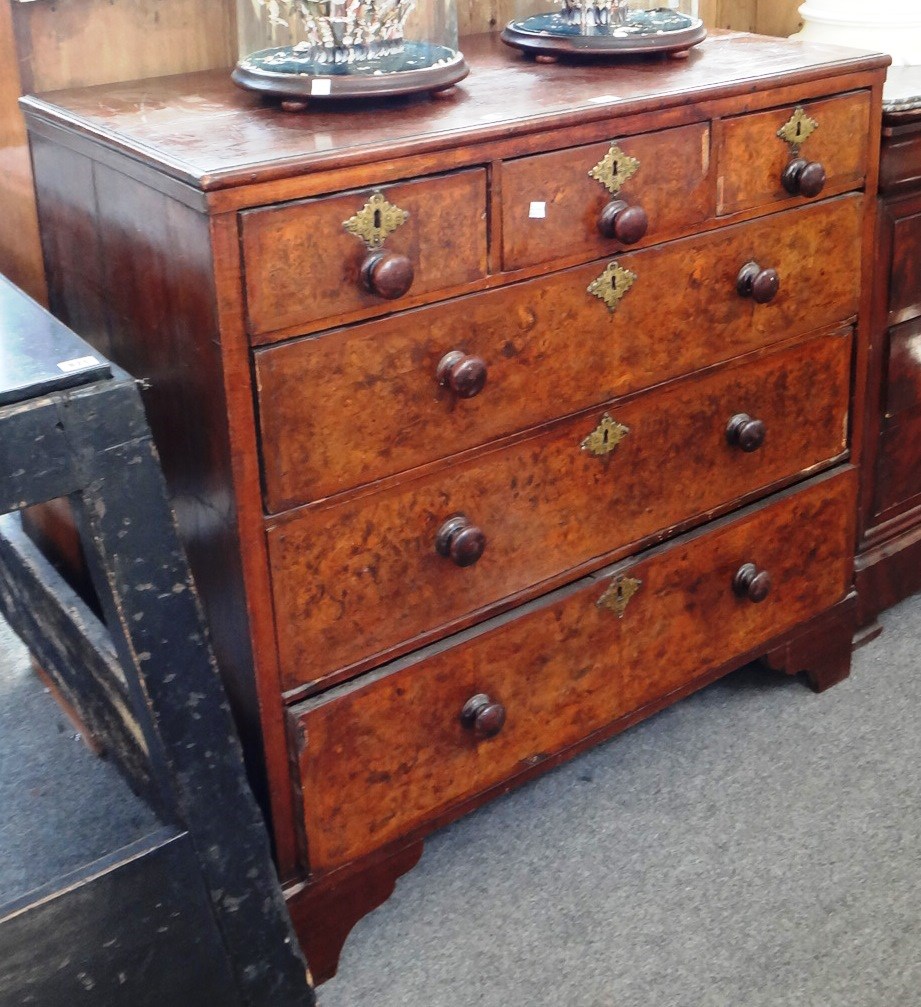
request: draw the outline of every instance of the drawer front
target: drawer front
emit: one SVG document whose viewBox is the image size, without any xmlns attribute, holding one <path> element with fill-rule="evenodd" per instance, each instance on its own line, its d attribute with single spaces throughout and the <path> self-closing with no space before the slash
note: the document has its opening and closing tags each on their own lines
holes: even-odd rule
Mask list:
<svg viewBox="0 0 921 1007">
<path fill-rule="evenodd" d="M 886 417 L 893 417 L 906 412 L 916 411 L 921 415 L 921 317 L 891 330 L 888 335 L 889 343 L 888 375 L 886 383 Z"/>
<path fill-rule="evenodd" d="M 836 603 L 846 594 L 851 580 L 856 481 L 850 471 L 820 481 L 743 515 L 556 593 L 520 618 L 500 620 L 458 645 L 397 664 L 360 684 L 337 690 L 291 711 L 292 728 L 297 734 L 307 842 L 312 869 L 320 871 L 343 864 L 424 824 L 428 819 L 701 677 L 709 670 L 756 647 Z M 497 736 L 481 741 L 459 716 L 468 700 L 481 693 L 505 708 L 506 721 Z M 771 592 L 757 605 L 736 592 L 733 583 L 739 568 L 750 562 L 771 577 Z"/>
<path fill-rule="evenodd" d="M 311 508 L 271 526 L 268 535 L 283 683 L 289 690 L 448 625 L 564 572 L 677 525 L 840 455 L 846 449 L 846 421 L 851 355 L 849 333 L 810 340 L 784 351 L 568 419 L 530 437 L 393 487 L 336 505 Z M 764 444 L 749 453 L 728 441 L 727 425 L 741 413 L 765 425 Z M 449 556 L 440 554 L 435 544 L 445 524 L 462 514 L 469 525 Z M 486 548 L 476 562 L 477 530 L 486 537 Z"/>
<path fill-rule="evenodd" d="M 398 302 L 368 291 L 361 280 L 362 266 L 370 253 L 365 239 L 346 229 L 344 223 L 361 214 L 360 221 L 350 226 L 363 232 L 373 245 L 384 230 L 388 232 L 379 251 L 407 258 L 413 274 L 407 298 L 475 280 L 486 274 L 486 173 L 481 168 L 448 175 L 244 212 L 241 227 L 250 332 L 260 334 L 308 324 L 328 317 L 376 309 L 383 312 Z M 371 201 L 377 191 L 385 202 Z M 368 231 L 376 222 L 381 229 Z"/>
<path fill-rule="evenodd" d="M 877 467 L 875 513 L 879 516 L 890 516 L 889 512 L 902 509 L 921 498 L 921 414 L 909 413 L 899 418 L 897 422 L 882 432 Z"/>
<path fill-rule="evenodd" d="M 628 254 L 613 260 L 636 278 L 613 312 L 587 288 L 606 270 L 604 261 L 414 312 L 262 350 L 256 356 L 267 509 L 275 512 L 421 465 L 769 344 L 856 315 L 859 299 L 862 196 L 849 196 L 706 235 Z M 486 386 L 472 398 L 461 397 L 436 379 L 439 362 L 452 351 L 479 360 L 486 373 Z M 751 260 L 780 274 L 780 290 L 770 303 L 758 304 L 736 292 L 739 269 Z"/>
<path fill-rule="evenodd" d="M 614 253 L 626 246 L 616 235 L 627 239 L 627 244 L 656 242 L 660 236 L 695 224 L 713 215 L 710 180 L 710 132 L 706 123 L 513 160 L 502 165 L 503 266 L 507 271 L 568 256 L 595 258 Z M 612 214 L 606 225 L 611 236 L 603 236 L 599 229 L 599 214 L 614 200 L 632 208 L 632 214 Z M 641 220 L 637 208 L 645 213 L 648 227 L 645 236 L 634 238 Z"/>
<path fill-rule="evenodd" d="M 912 319 L 921 315 L 921 214 L 915 214 L 895 220 L 892 230 L 892 264 L 890 268 L 889 317 L 890 324 Z"/>
<path fill-rule="evenodd" d="M 818 162 L 823 166 L 826 176 L 825 191 L 861 185 L 866 173 L 868 160 L 867 143 L 870 126 L 870 92 L 855 92 L 844 96 L 740 116 L 723 121 L 718 173 L 718 213 L 727 214 L 801 196 L 793 196 L 782 184 L 782 174 L 793 157 L 800 157 L 811 163 Z M 777 134 L 792 122 L 790 136 L 795 139 L 798 127 L 801 138 L 798 154 L 794 153 L 793 145 Z M 802 109 L 803 116 L 794 120 L 797 109 Z"/>
</svg>

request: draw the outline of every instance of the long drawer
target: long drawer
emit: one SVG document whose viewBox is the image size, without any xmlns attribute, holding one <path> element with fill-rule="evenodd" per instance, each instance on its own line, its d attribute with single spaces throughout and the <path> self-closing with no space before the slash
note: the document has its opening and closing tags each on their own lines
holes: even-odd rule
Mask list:
<svg viewBox="0 0 921 1007">
<path fill-rule="evenodd" d="M 636 390 L 855 315 L 859 302 L 862 196 L 849 196 L 695 238 L 679 241 L 371 323 L 279 345 L 256 353 L 266 506 L 273 513 L 394 474 Z M 439 362 L 453 351 L 486 374 L 485 387 L 469 399 L 438 380 Z M 780 289 L 770 303 L 756 303 L 736 290 L 740 269 L 751 261 L 779 273 Z M 612 310 L 589 289 L 613 265 L 617 276 L 634 278 Z M 613 282 L 609 276 L 594 289 L 600 293 Z"/>
<path fill-rule="evenodd" d="M 268 538 L 283 685 L 291 690 L 450 625 L 567 571 L 689 521 L 840 456 L 847 446 L 847 406 L 851 359 L 850 330 L 844 330 L 750 359 L 559 422 L 533 435 L 346 502 L 316 506 L 269 521 Z"/>
<path fill-rule="evenodd" d="M 289 718 L 299 759 L 307 844 L 312 870 L 322 871 L 341 865 L 421 825 L 437 813 L 514 775 L 533 762 L 559 751 L 705 675 L 707 671 L 757 647 L 842 599 L 851 583 L 856 481 L 852 470 L 825 477 L 763 505 L 551 595 L 519 618 L 494 620 L 452 647 L 434 648 L 294 708 Z M 758 591 L 744 572 L 750 563 L 761 580 Z"/>
</svg>

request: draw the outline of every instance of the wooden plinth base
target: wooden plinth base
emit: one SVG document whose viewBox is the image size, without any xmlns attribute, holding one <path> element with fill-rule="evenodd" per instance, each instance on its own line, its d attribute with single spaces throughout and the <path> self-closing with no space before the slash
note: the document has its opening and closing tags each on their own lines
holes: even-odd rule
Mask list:
<svg viewBox="0 0 921 1007">
<path fill-rule="evenodd" d="M 420 840 L 386 858 L 374 862 L 358 871 L 347 874 L 340 872 L 311 884 L 303 884 L 286 892 L 289 911 L 305 952 L 313 981 L 319 985 L 336 975 L 340 955 L 347 937 L 359 920 L 385 902 L 393 893 L 397 880 L 417 864 L 423 851 L 423 844 Z"/>
</svg>

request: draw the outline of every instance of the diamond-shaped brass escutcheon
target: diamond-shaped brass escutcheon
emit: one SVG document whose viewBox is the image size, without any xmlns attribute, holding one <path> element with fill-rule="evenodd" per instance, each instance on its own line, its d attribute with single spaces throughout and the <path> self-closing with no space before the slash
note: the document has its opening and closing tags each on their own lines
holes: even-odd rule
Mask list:
<svg viewBox="0 0 921 1007">
<path fill-rule="evenodd" d="M 595 180 L 600 182 L 613 195 L 617 195 L 625 181 L 634 176 L 639 169 L 639 162 L 636 158 L 624 153 L 616 143 L 612 143 L 611 148 L 589 173 Z"/>
<path fill-rule="evenodd" d="M 640 166 L 640 161 L 624 152 L 616 143 L 612 143 L 609 150 L 602 160 L 587 173 L 606 187 L 612 195 L 618 194 L 621 188 L 638 170 Z"/>
<path fill-rule="evenodd" d="M 621 442 L 629 433 L 629 428 L 613 419 L 609 414 L 605 413 L 595 430 L 582 440 L 580 448 L 597 457 L 603 457 L 608 455 L 616 449 Z"/>
<path fill-rule="evenodd" d="M 596 603 L 597 607 L 611 611 L 619 618 L 623 618 L 627 606 L 642 585 L 641 580 L 620 575 L 613 579 L 604 593 Z"/>
<path fill-rule="evenodd" d="M 637 278 L 637 274 L 620 266 L 616 261 L 608 264 L 604 272 L 587 287 L 588 292 L 604 301 L 609 311 L 613 313 L 621 300 L 629 290 Z"/>
<path fill-rule="evenodd" d="M 791 146 L 796 151 L 819 127 L 819 122 L 807 115 L 803 106 L 797 106 L 790 120 L 778 131 L 777 135 Z"/>
<path fill-rule="evenodd" d="M 399 228 L 409 218 L 409 213 L 389 202 L 381 191 L 375 190 L 362 209 L 342 223 L 345 230 L 363 240 L 369 250 L 380 249 L 387 237 Z"/>
</svg>

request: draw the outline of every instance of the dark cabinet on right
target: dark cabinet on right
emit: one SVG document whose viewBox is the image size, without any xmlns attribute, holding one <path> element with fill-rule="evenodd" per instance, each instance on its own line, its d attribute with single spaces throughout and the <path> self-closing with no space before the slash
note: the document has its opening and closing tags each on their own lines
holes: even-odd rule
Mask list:
<svg viewBox="0 0 921 1007">
<path fill-rule="evenodd" d="M 890 102 L 884 111 L 872 318 L 872 340 L 865 426 L 867 450 L 863 458 L 861 516 L 857 571 L 861 624 L 871 627 L 879 612 L 921 588 L 921 68 L 892 68 L 889 82 L 920 97 Z"/>
</svg>

